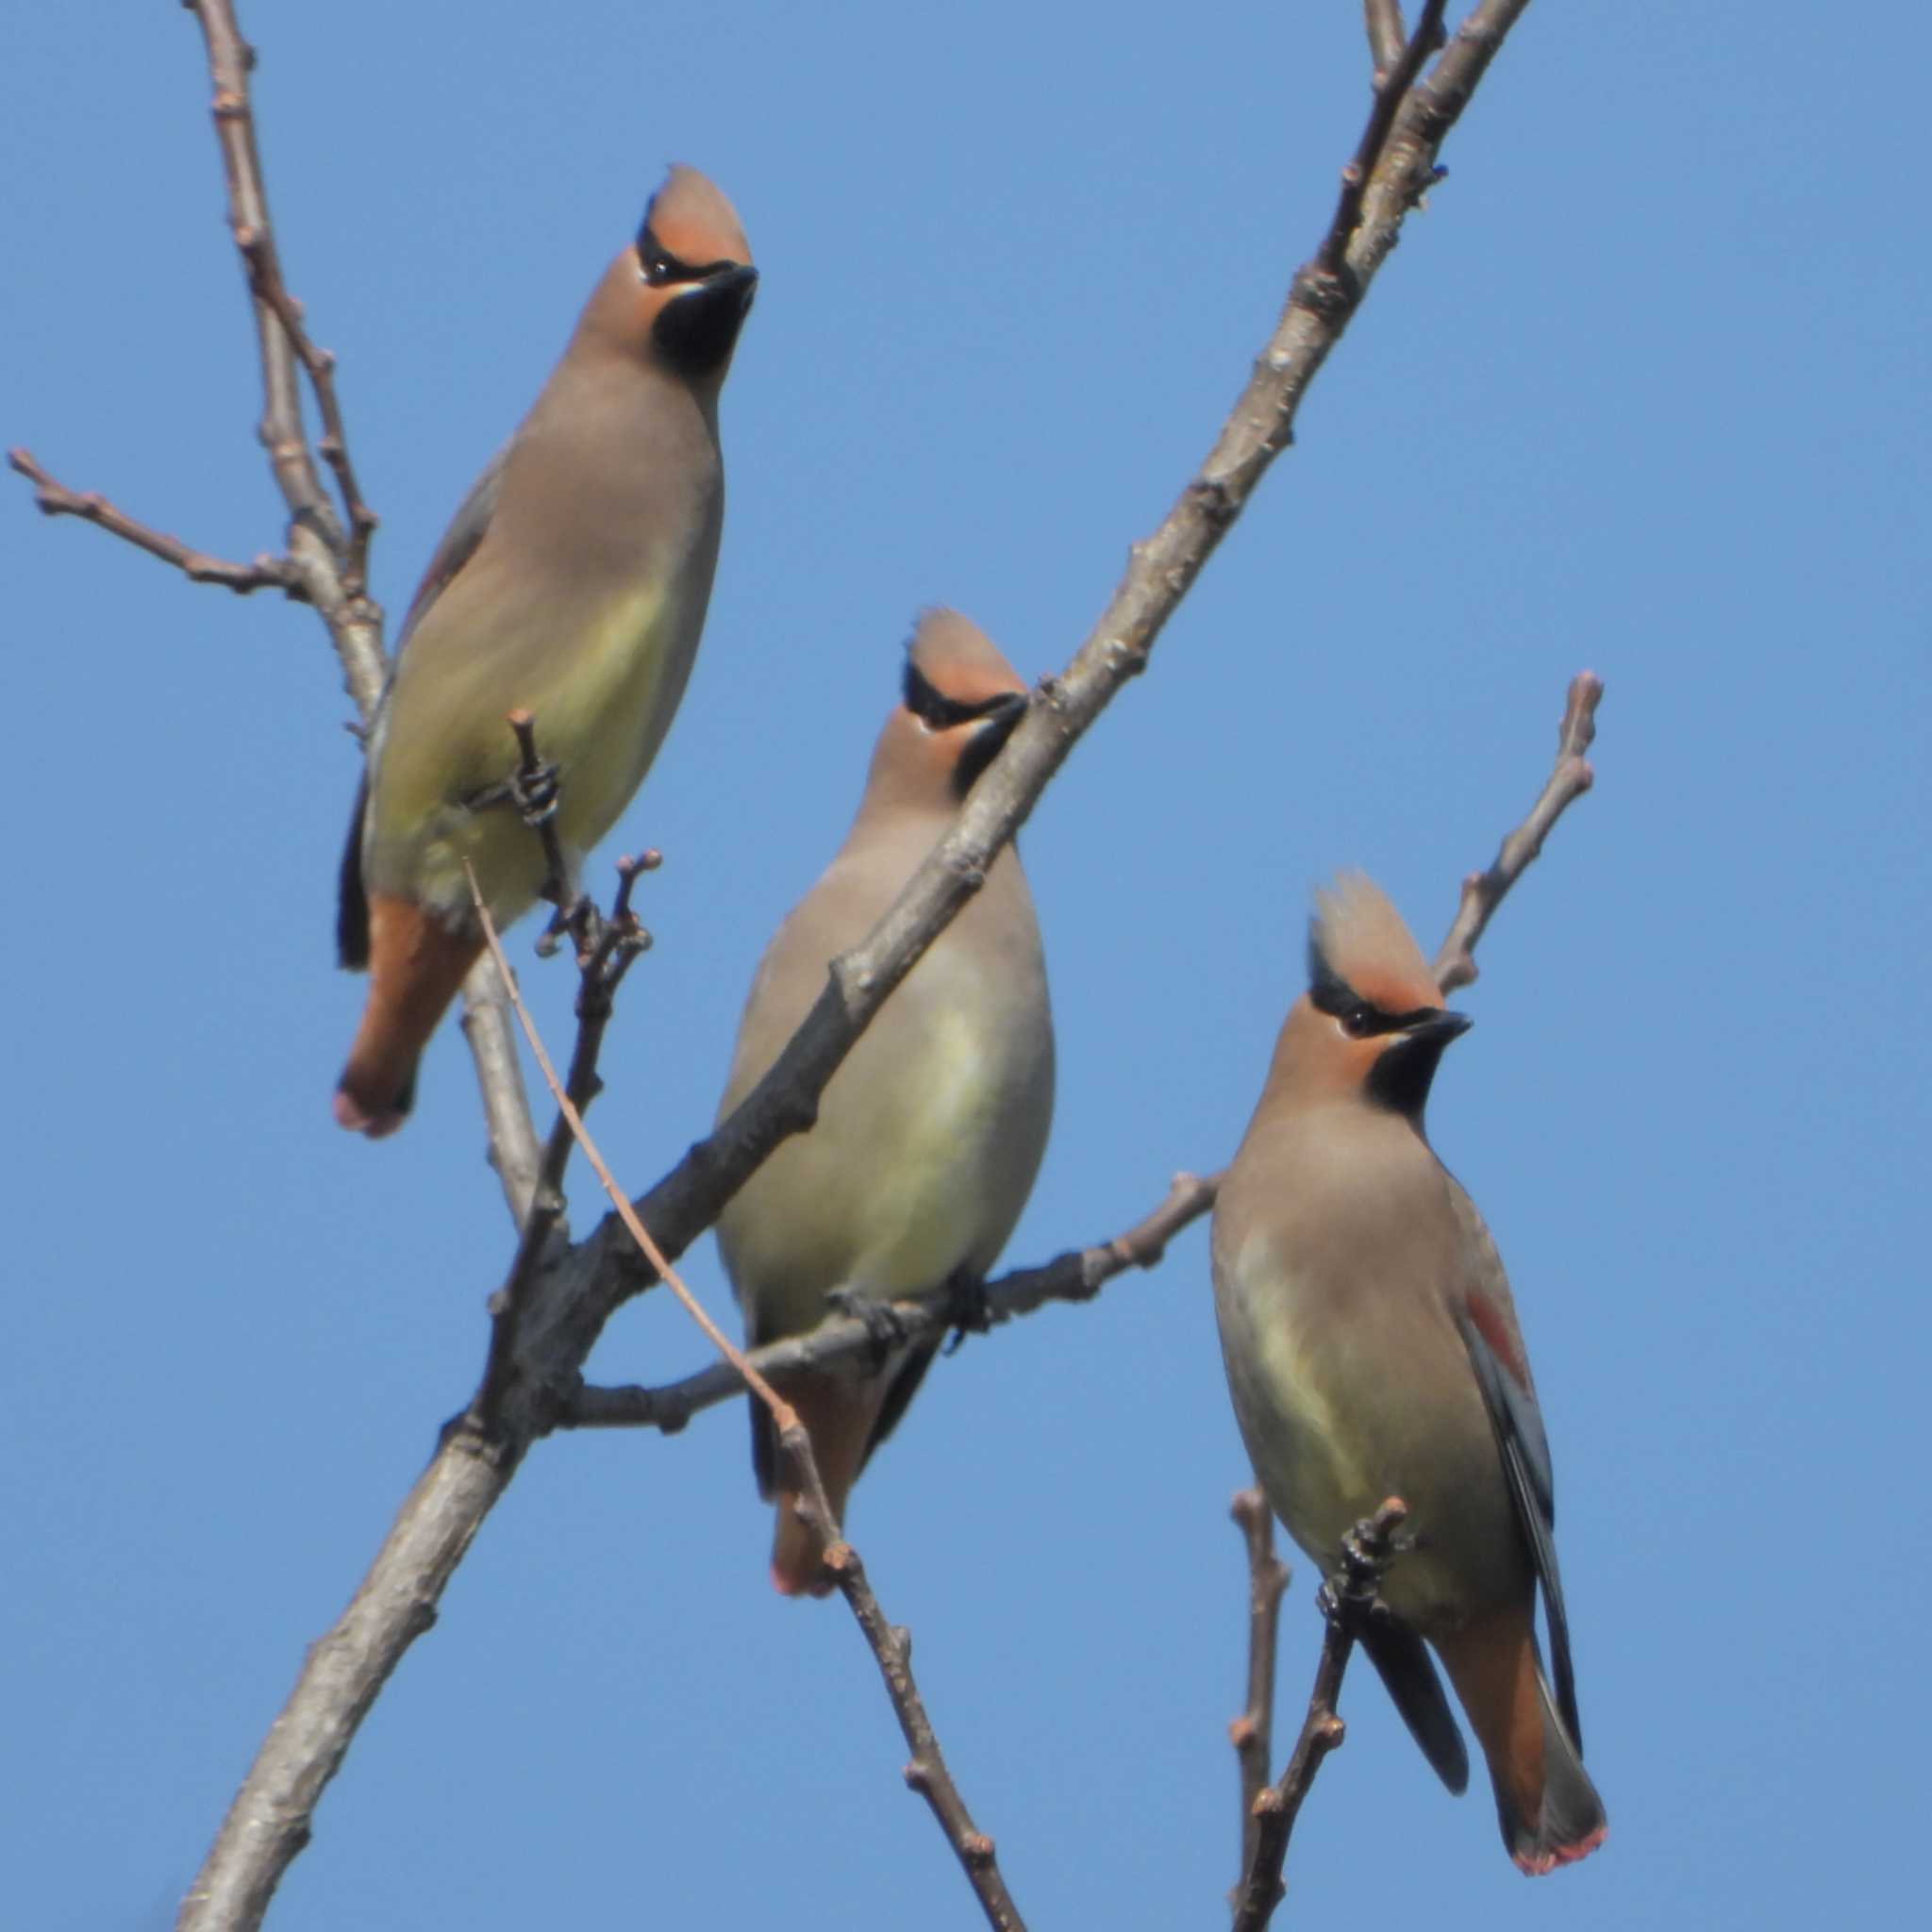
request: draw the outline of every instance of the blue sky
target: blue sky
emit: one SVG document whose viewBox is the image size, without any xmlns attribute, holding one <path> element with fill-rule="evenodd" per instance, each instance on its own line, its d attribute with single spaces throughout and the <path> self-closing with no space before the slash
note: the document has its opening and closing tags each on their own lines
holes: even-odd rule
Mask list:
<svg viewBox="0 0 1932 1932">
<path fill-rule="evenodd" d="M 1303 1821 L 1282 1924 L 1422 1910 L 1444 1928 L 1813 1925 L 1911 1901 L 1898 1850 L 1920 1831 L 1927 1695 L 1903 1662 L 1932 1608 L 1924 1500 L 1927 273 L 1917 240 L 1926 29 L 1919 8 L 1533 8 L 1444 156 L 1450 172 L 1373 291 L 1276 468 L 1158 649 L 1050 791 L 1022 842 L 1041 910 L 1061 1051 L 1056 1138 L 1008 1260 L 1107 1236 L 1233 1149 L 1297 990 L 1309 889 L 1361 865 L 1433 945 L 1545 774 L 1565 682 L 1604 675 L 1597 789 L 1566 822 L 1484 946 L 1431 1129 L 1509 1264 L 1557 1466 L 1564 1568 L 1589 1749 L 1612 1821 L 1604 1852 L 1535 1885 L 1512 1871 L 1483 1794 L 1449 1801 L 1364 1674 Z M 294 291 L 340 359 L 364 486 L 382 515 L 375 584 L 399 612 L 447 514 L 548 369 L 598 272 L 672 158 L 705 167 L 734 196 L 764 272 L 724 409 L 731 491 L 699 668 L 678 724 L 610 851 L 657 843 L 639 967 L 609 1041 L 603 1147 L 634 1191 L 708 1125 L 752 967 L 843 833 L 913 611 L 956 603 L 1034 676 L 1061 665 L 1205 449 L 1310 248 L 1366 104 L 1359 9 L 249 8 L 270 190 Z M 425 1065 L 421 1112 L 399 1139 L 372 1148 L 330 1125 L 326 1098 L 360 999 L 331 963 L 331 883 L 357 770 L 337 668 L 303 609 L 196 587 L 72 522 L 44 524 L 23 486 L 0 514 L 8 594 L 15 939 L 7 966 L 11 1161 L 1 1810 L 17 1922 L 59 1932 L 165 1924 L 309 1642 L 346 1601 L 485 1341 L 484 1302 L 511 1246 L 453 1026 Z M 781 1603 L 740 1415 L 670 1439 L 551 1441 L 536 1450 L 365 1727 L 270 1921 L 280 1930 L 555 1921 L 936 1929 L 981 1922 L 923 1807 L 903 1790 L 905 1753 L 861 1641 L 838 1604 Z M 1034 1927 L 1216 1924 L 1235 1871 L 1241 1546 L 1227 1495 L 1247 1477 L 1224 1392 L 1199 1229 L 1159 1269 L 944 1361 L 856 1497 L 850 1520 L 964 1788 Z M 253 429 L 253 341 L 223 215 L 199 39 L 176 8 L 23 9 L 11 25 L 0 427 L 63 478 L 225 555 L 274 549 L 277 508 Z M 665 1379 L 706 1347 L 675 1305 L 655 1295 L 622 1313 L 592 1363 L 609 1380 Z M 1319 1629 L 1300 1565 L 1284 1616 L 1284 1714 L 1300 1705 Z M 511 942 L 553 1043 L 567 1039 L 568 974 Z M 708 1241 L 690 1260 L 708 1302 L 727 1297 Z"/>
</svg>

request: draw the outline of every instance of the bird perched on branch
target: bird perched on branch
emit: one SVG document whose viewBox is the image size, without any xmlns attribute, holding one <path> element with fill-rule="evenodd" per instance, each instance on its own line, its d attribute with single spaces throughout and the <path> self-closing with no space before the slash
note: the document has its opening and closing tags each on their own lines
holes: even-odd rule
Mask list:
<svg viewBox="0 0 1932 1932">
<path fill-rule="evenodd" d="M 814 1129 L 783 1144 L 722 1212 L 718 1241 L 754 1347 L 810 1330 L 851 1296 L 862 1313 L 892 1299 L 939 1296 L 979 1285 L 1009 1236 L 1032 1187 L 1048 1138 L 1054 1086 L 1054 1044 L 1039 926 L 1016 850 L 996 857 L 979 891 L 895 990 L 825 1088 Z M 917 869 L 1027 708 L 1027 689 L 991 642 L 961 615 L 939 608 L 924 614 L 908 645 L 902 698 L 881 730 L 855 823 L 830 867 L 777 930 L 749 993 L 719 1118 L 728 1116 L 764 1074 L 825 987 L 830 960 L 866 937 Z M 903 1413 L 936 1352 L 934 1340 L 907 1344 L 883 1326 L 873 1364 L 788 1379 L 783 1390 L 805 1422 L 831 1508 L 841 1516 L 856 1475 Z M 754 1464 L 761 1495 L 776 1500 L 771 1578 L 781 1593 L 825 1593 L 822 1541 L 798 1516 L 799 1478 L 780 1451 L 767 1411 L 752 1397 Z"/>
<path fill-rule="evenodd" d="M 682 696 L 703 626 L 723 526 L 723 478 L 717 415 L 719 395 L 758 278 L 733 207 L 703 175 L 678 165 L 651 200 L 636 241 L 619 255 L 591 295 L 564 354 L 522 425 L 482 475 L 437 548 L 403 625 L 397 661 L 370 736 L 368 764 L 341 866 L 339 931 L 341 963 L 372 974 L 366 1008 L 334 1098 L 337 1122 L 375 1138 L 394 1130 L 409 1111 L 420 1054 L 484 944 L 463 865 L 467 858 L 499 928 L 526 912 L 547 882 L 542 844 L 511 803 L 520 753 L 505 716 L 514 708 L 532 714 L 539 755 L 554 774 L 558 832 L 571 866 L 609 830 L 648 771 Z"/>
<path fill-rule="evenodd" d="M 1446 1010 L 1425 959 L 1388 899 L 1362 874 L 1347 874 L 1320 897 L 1309 942 L 1309 990 L 1289 1011 L 1257 1108 L 1219 1193 L 1211 1243 L 1216 1305 L 1230 1393 L 1246 1446 L 1272 1507 L 1304 1551 L 1325 1566 L 1351 1525 L 1392 1495 L 1406 1501 L 1413 1546 L 1396 1557 L 1362 1641 L 1424 1752 L 1453 1792 L 1467 1786 L 1467 1757 L 1424 1640 L 1441 1658 L 1487 1757 L 1506 1847 L 1522 1870 L 1537 1874 L 1589 1855 L 1605 1836 L 1605 1811 L 1583 1765 L 1567 1623 L 1557 1566 L 1550 1455 L 1507 1280 L 1491 1238 L 1469 1197 L 1435 1157 L 1424 1136 L 1424 1108 L 1442 1051 L 1470 1023 Z M 1550 1640 L 1550 1674 L 1543 1671 L 1533 1618 L 1541 1585 Z"/>
</svg>

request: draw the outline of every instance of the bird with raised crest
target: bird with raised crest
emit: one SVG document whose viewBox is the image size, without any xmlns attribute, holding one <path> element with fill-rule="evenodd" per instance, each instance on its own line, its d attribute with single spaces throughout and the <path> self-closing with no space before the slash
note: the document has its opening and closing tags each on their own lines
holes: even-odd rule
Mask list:
<svg viewBox="0 0 1932 1932">
<path fill-rule="evenodd" d="M 1210 1240 L 1215 1297 L 1232 1406 L 1271 1507 L 1309 1557 L 1326 1568 L 1351 1526 L 1392 1495 L 1407 1505 L 1407 1534 L 1361 1640 L 1418 1743 L 1452 1792 L 1466 1788 L 1468 1757 L 1429 1653 L 1440 1657 L 1487 1759 L 1505 1843 L 1520 1869 L 1537 1874 L 1586 1857 L 1605 1837 L 1606 1812 L 1583 1764 L 1568 1623 L 1557 1563 L 1551 1457 L 1507 1280 L 1482 1217 L 1425 1141 L 1423 1113 L 1442 1052 L 1470 1023 L 1448 1010 L 1420 949 L 1384 893 L 1358 873 L 1321 894 L 1309 941 L 1309 989 L 1290 1008 L 1255 1115 L 1220 1191 Z M 1546 1674 L 1534 1625 L 1541 1588 L 1551 1649 Z"/>
</svg>

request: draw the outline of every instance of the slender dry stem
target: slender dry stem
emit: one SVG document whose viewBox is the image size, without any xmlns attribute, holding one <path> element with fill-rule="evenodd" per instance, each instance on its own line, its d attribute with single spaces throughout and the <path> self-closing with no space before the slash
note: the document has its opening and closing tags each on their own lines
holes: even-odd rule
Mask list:
<svg viewBox="0 0 1932 1932">
<path fill-rule="evenodd" d="M 1211 1208 L 1220 1176 L 1176 1175 L 1164 1201 L 1137 1225 L 1108 1241 L 1064 1253 L 1039 1267 L 1015 1270 L 986 1284 L 983 1292 L 987 1326 L 995 1326 L 1054 1302 L 1083 1302 L 1092 1299 L 1106 1283 L 1130 1269 L 1154 1269 L 1171 1239 Z M 558 1427 L 648 1426 L 675 1434 L 695 1414 L 743 1392 L 744 1384 L 728 1364 L 717 1364 L 673 1383 L 652 1387 L 580 1387 L 562 1402 L 556 1419 Z M 760 1372 L 775 1380 L 807 1370 L 821 1371 L 865 1358 L 877 1343 L 862 1319 L 834 1313 L 808 1333 L 769 1344 L 748 1357 Z M 894 1322 L 908 1342 L 941 1332 L 952 1324 L 953 1314 L 945 1301 L 907 1300 L 889 1304 Z"/>
<path fill-rule="evenodd" d="M 1407 41 L 1398 0 L 1365 0 L 1365 25 L 1374 74 L 1378 78 L 1391 70 L 1402 56 Z"/>
<path fill-rule="evenodd" d="M 1272 1717 L 1274 1699 L 1279 1610 L 1291 1572 L 1274 1555 L 1274 1518 L 1264 1494 L 1257 1486 L 1236 1491 L 1229 1514 L 1242 1533 L 1248 1570 L 1248 1659 L 1244 1709 L 1229 1725 L 1229 1737 L 1237 1754 L 1242 1831 L 1240 1872 L 1244 1874 L 1253 1868 L 1260 1827 L 1255 1806 L 1267 1785 L 1272 1763 Z"/>
<path fill-rule="evenodd" d="M 1418 25 L 1391 68 L 1377 67 L 1373 85 L 1374 105 L 1353 158 L 1343 170 L 1341 190 L 1328 232 L 1304 277 L 1336 277 L 1347 275 L 1347 248 L 1361 220 L 1364 197 L 1369 181 L 1390 146 L 1396 115 L 1408 97 L 1426 58 L 1442 44 L 1442 17 L 1447 0 L 1426 0 Z M 1328 301 L 1337 297 L 1326 291 L 1317 296 L 1311 289 L 1310 299 Z"/>
<path fill-rule="evenodd" d="M 817 1469 L 809 1439 L 794 1409 L 714 1323 L 662 1253 L 614 1178 L 556 1070 L 510 974 L 486 905 L 470 870 L 473 908 L 508 987 L 514 1011 L 557 1105 L 621 1220 L 644 1257 L 737 1375 L 766 1407 L 808 1500 L 808 1511 L 826 1543 L 825 1561 L 871 1648 L 913 1757 L 905 1773 L 908 1786 L 926 1798 L 995 1932 L 1024 1932 L 1024 1925 L 998 1869 L 991 1840 L 977 1830 L 949 1771 L 910 1668 L 910 1633 L 890 1624 L 876 1600 L 857 1550 L 843 1539 Z"/>
<path fill-rule="evenodd" d="M 1497 908 L 1530 863 L 1539 857 L 1548 834 L 1570 805 L 1591 788 L 1595 773 L 1585 756 L 1595 736 L 1595 713 L 1604 691 L 1603 679 L 1587 670 L 1571 680 L 1559 727 L 1557 756 L 1549 779 L 1524 820 L 1504 838 L 1496 858 L 1486 871 L 1469 874 L 1463 880 L 1457 911 L 1432 968 L 1444 995 L 1474 982 L 1479 974 L 1473 951 Z"/>
<path fill-rule="evenodd" d="M 1238 1893 L 1232 1932 L 1262 1932 L 1283 1894 L 1282 1867 L 1296 1818 L 1323 1761 L 1343 1740 L 1345 1729 L 1335 1709 L 1350 1654 L 1376 1598 L 1382 1577 L 1394 1555 L 1394 1537 L 1408 1514 L 1405 1503 L 1391 1496 L 1344 1538 L 1337 1569 L 1330 1574 L 1320 1598 L 1328 1624 L 1306 1716 L 1293 1751 L 1278 1783 L 1262 1790 L 1255 1802 L 1254 1853 Z"/>
<path fill-rule="evenodd" d="M 592 949 L 578 956 L 579 988 L 575 1008 L 577 1028 L 569 1075 L 562 1088 L 570 1108 L 561 1108 L 540 1155 L 532 1133 L 528 1144 L 529 1184 L 522 1198 L 518 1244 L 506 1283 L 491 1297 L 491 1341 L 483 1376 L 465 1416 L 470 1425 L 489 1436 L 498 1431 L 503 1405 L 517 1374 L 516 1345 L 523 1313 L 554 1241 L 567 1234 L 562 1183 L 583 1112 L 603 1088 L 597 1066 L 617 991 L 630 964 L 650 943 L 630 905 L 636 880 L 660 861 L 656 851 L 618 861 L 619 882 L 610 916 L 593 921 L 597 936 Z M 480 895 L 475 904 L 492 942 L 486 955 L 492 984 L 503 988 L 507 1004 L 530 1030 L 513 978 L 509 976 Z"/>
<path fill-rule="evenodd" d="M 1448 135 L 1526 0 L 1482 0 L 1429 73 L 1386 120 L 1341 255 L 1346 274 L 1297 275 L 1282 317 L 1205 459 L 1154 535 L 1132 547 L 1127 569 L 1066 672 L 1044 686 L 994 766 L 982 777 L 948 832 L 872 935 L 836 963 L 828 989 L 765 1081 L 721 1129 L 697 1146 L 636 1206 L 667 1260 L 684 1250 L 783 1137 L 809 1126 L 823 1088 L 881 1003 L 974 891 L 1077 741 L 1127 681 L 1144 668 L 1158 636 L 1291 434 L 1301 401 L 1385 260 Z M 619 1220 L 540 1270 L 516 1341 L 518 1374 L 494 1436 L 456 1428 L 409 1496 L 349 1608 L 311 1653 L 237 1794 L 178 1922 L 183 1932 L 245 1932 L 258 1924 L 280 1875 L 307 1840 L 314 1807 L 381 1687 L 427 1622 L 451 1573 L 532 1441 L 571 1391 L 610 1312 L 657 1275 Z M 381 691 L 383 661 L 374 605 L 346 591 L 342 568 L 310 521 L 291 519 L 289 558 L 327 623 L 366 717 Z M 260 181 L 252 141 L 235 142 L 226 121 L 246 105 L 246 63 L 227 0 L 200 0 L 232 193 Z M 277 323 L 280 361 L 264 340 L 264 369 L 275 405 L 277 373 L 294 366 Z M 269 450 L 278 479 L 302 476 L 273 440 Z M 300 422 L 272 408 L 266 420 Z"/>
<path fill-rule="evenodd" d="M 247 564 L 213 557 L 129 516 L 98 492 L 75 492 L 58 482 L 23 447 L 8 451 L 8 465 L 34 484 L 36 505 L 45 515 L 71 515 L 96 525 L 183 572 L 192 581 L 220 585 L 242 594 L 263 589 L 277 589 L 299 601 L 307 601 L 307 591 L 285 559 L 262 554 Z"/>
</svg>

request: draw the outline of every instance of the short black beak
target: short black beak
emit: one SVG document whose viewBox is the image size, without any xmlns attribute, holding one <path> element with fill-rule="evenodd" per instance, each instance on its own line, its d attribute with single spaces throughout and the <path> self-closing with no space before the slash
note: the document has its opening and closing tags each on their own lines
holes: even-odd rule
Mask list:
<svg viewBox="0 0 1932 1932">
<path fill-rule="evenodd" d="M 758 279 L 758 273 L 756 267 L 747 264 L 734 267 L 707 277 L 700 286 L 708 299 L 724 307 L 724 298 L 736 297 L 741 313 L 749 308 Z"/>
<path fill-rule="evenodd" d="M 1468 1030 L 1474 1024 L 1470 1016 L 1458 1012 L 1443 1010 L 1420 1019 L 1403 1030 L 1408 1040 L 1431 1041 L 1443 1047 Z"/>
</svg>

